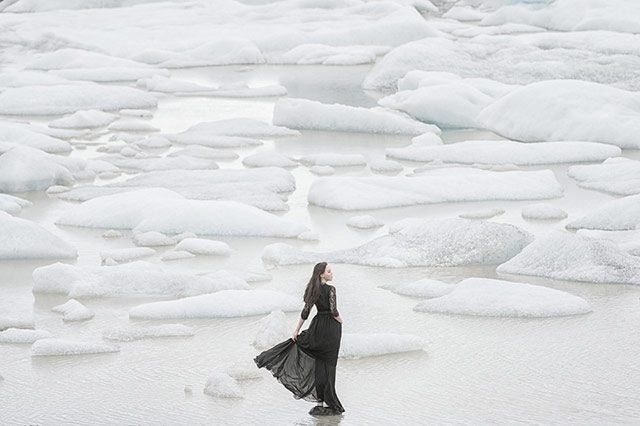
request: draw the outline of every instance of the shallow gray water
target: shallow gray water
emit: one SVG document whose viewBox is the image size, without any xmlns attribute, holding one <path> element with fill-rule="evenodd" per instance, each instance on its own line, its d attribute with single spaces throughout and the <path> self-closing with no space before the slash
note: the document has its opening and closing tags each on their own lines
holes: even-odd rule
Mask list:
<svg viewBox="0 0 640 426">
<path fill-rule="evenodd" d="M 260 317 L 179 321 L 197 331 L 194 337 L 154 339 L 120 343 L 120 353 L 69 357 L 30 357 L 30 346 L 0 344 L 0 424 L 301 424 L 377 425 L 382 424 L 631 424 L 640 422 L 640 287 L 566 282 L 531 277 L 496 274 L 495 267 L 387 269 L 346 265 L 333 266 L 344 333 L 369 333 L 382 332 L 418 335 L 429 341 L 425 351 L 352 360 L 339 360 L 336 389 L 347 411 L 341 419 L 317 420 L 306 414 L 311 404 L 296 400 L 265 371 L 260 380 L 241 382 L 244 399 L 217 399 L 202 393 L 209 369 L 252 359 L 258 351 L 251 346 Z M 594 312 L 581 316 L 545 319 L 502 319 L 418 313 L 411 310 L 419 300 L 400 296 L 379 288 L 383 284 L 406 282 L 425 277 L 455 282 L 470 276 L 500 278 L 552 287 L 581 296 L 591 304 Z M 313 250 L 327 250 L 359 244 L 386 232 L 386 228 L 361 232 L 344 226 L 347 218 L 359 213 L 334 211 L 306 205 L 306 193 L 314 177 L 305 166 L 294 169 L 298 189 L 290 195 L 288 217 L 299 219 L 320 234 L 320 242 L 291 241 L 263 238 L 223 238 L 236 252 L 226 259 L 206 256 L 166 263 L 166 268 L 196 273 L 223 268 L 262 269 L 260 255 L 264 245 L 282 241 Z M 66 301 L 66 297 L 32 295 L 31 271 L 53 261 L 4 261 L 0 263 L 0 311 L 8 314 L 32 311 L 37 325 L 59 337 L 99 338 L 103 329 L 119 325 L 163 323 L 128 320 L 128 308 L 157 298 L 81 300 L 97 315 L 90 321 L 66 324 L 50 308 Z M 375 105 L 375 95 L 365 93 L 358 87 L 369 67 L 308 67 L 218 67 L 175 71 L 175 78 L 207 83 L 247 81 L 251 84 L 278 83 L 288 88 L 289 96 L 366 106 Z M 579 188 L 566 175 L 566 165 L 550 167 L 566 190 L 563 198 L 550 201 L 570 213 L 567 220 L 555 222 L 532 222 L 521 219 L 520 210 L 531 201 L 453 203 L 378 210 L 371 213 L 386 223 L 405 217 L 450 217 L 466 211 L 490 207 L 504 208 L 506 213 L 492 220 L 518 225 L 539 236 L 563 225 L 613 197 Z M 163 98 L 151 123 L 165 132 L 177 132 L 198 122 L 235 117 L 249 117 L 270 121 L 274 99 Z M 303 131 L 303 136 L 269 141 L 259 148 L 236 150 L 241 156 L 273 148 L 289 156 L 325 151 L 363 154 L 369 159 L 384 158 L 384 148 L 408 144 L 409 137 Z M 79 248 L 78 264 L 99 264 L 99 250 L 133 246 L 129 235 L 112 241 L 101 238 L 102 231 L 52 225 L 57 216 L 72 205 L 40 193 L 18 194 L 35 202 L 20 216 L 40 223 Z M 301 295 L 310 270 L 310 265 L 275 268 L 272 281 L 253 284 L 257 288 L 281 290 Z M 443 135 L 447 142 L 495 137 L 484 132 L 453 132 Z M 367 167 L 338 170 L 343 174 L 369 174 Z M 90 157 L 98 155 L 92 146 L 72 154 Z M 286 315 L 292 331 L 299 313 L 293 312 Z M 220 163 L 222 167 L 243 167 L 239 161 Z M 420 165 L 404 161 L 405 173 Z M 184 394 L 185 384 L 194 388 L 191 396 Z M 625 156 L 639 159 L 638 152 L 626 152 Z M 164 249 L 150 259 L 157 262 Z"/>
</svg>

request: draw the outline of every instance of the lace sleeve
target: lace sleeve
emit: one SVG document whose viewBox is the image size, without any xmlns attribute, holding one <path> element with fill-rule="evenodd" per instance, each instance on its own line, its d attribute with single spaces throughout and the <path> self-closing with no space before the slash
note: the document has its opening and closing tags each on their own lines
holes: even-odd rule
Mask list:
<svg viewBox="0 0 640 426">
<path fill-rule="evenodd" d="M 310 304 L 305 303 L 305 305 L 301 313 L 301 318 L 305 321 L 308 317 L 309 316 L 312 305 Z"/>
<path fill-rule="evenodd" d="M 330 290 L 329 295 L 329 302 L 330 306 L 331 314 L 335 317 L 339 316 L 339 313 L 337 309 L 336 294 L 336 292 L 335 287 L 331 286 L 329 290 Z"/>
</svg>

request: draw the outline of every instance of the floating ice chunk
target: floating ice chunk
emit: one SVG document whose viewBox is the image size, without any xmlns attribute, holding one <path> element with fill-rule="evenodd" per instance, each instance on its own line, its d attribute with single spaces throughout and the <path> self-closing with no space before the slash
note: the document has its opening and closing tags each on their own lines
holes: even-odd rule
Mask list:
<svg viewBox="0 0 640 426">
<path fill-rule="evenodd" d="M 459 217 L 469 219 L 487 219 L 495 217 L 504 214 L 506 210 L 499 208 L 489 208 L 487 209 L 471 211 L 459 214 Z"/>
<path fill-rule="evenodd" d="M 311 154 L 300 157 L 299 161 L 308 166 L 329 166 L 334 167 L 357 166 L 361 166 L 366 165 L 365 157 L 361 154 L 348 154 L 326 153 L 322 153 L 318 154 Z"/>
<path fill-rule="evenodd" d="M 242 280 L 233 276 L 217 275 L 217 281 L 210 278 L 166 271 L 158 265 L 141 261 L 115 266 L 80 266 L 58 263 L 34 269 L 33 275 L 33 293 L 44 293 L 63 294 L 73 298 L 90 297 L 114 297 L 138 295 L 185 296 L 209 293 L 223 289 Z"/>
<path fill-rule="evenodd" d="M 163 325 L 140 327 L 125 327 L 113 328 L 103 331 L 102 335 L 105 339 L 121 341 L 131 341 L 151 338 L 174 337 L 182 337 L 193 336 L 195 333 L 193 328 L 179 324 L 163 324 Z"/>
<path fill-rule="evenodd" d="M 33 222 L 24 219 L 13 217 L 0 210 L 0 259 L 25 259 L 48 258 L 73 258 L 77 257 L 77 253 L 75 249 L 64 241 L 39 225 Z"/>
<path fill-rule="evenodd" d="M 362 215 L 360 216 L 354 216 L 350 218 L 347 222 L 347 226 L 348 226 L 360 229 L 369 229 L 384 226 L 384 223 L 370 215 Z"/>
<path fill-rule="evenodd" d="M 237 380 L 247 380 L 260 379 L 262 376 L 260 372 L 256 367 L 255 363 L 249 362 L 242 363 L 236 363 L 229 366 L 225 368 L 224 372 L 233 378 Z"/>
<path fill-rule="evenodd" d="M 628 32 L 636 34 L 640 33 L 640 24 L 636 18 L 640 13 L 640 8 L 637 3 L 628 1 L 578 0 L 563 0 L 548 4 L 541 8 L 533 7 L 529 4 L 519 3 L 502 7 L 482 19 L 481 25 L 495 25 L 510 22 L 514 22 L 542 27 L 552 30 L 563 31 L 609 30 L 619 32 Z M 577 9 L 581 13 L 576 13 Z"/>
<path fill-rule="evenodd" d="M 308 195 L 308 203 L 322 207 L 345 210 L 360 210 L 457 201 L 503 200 L 520 200 L 554 198 L 562 195 L 563 190 L 551 170 L 528 171 L 515 171 L 497 172 L 481 170 L 472 171 L 462 170 L 455 173 L 448 170 L 439 175 L 417 175 L 413 177 L 398 176 L 336 177 L 323 177 L 314 181 L 310 187 Z"/>
<path fill-rule="evenodd" d="M 0 332 L 0 343 L 7 343 L 26 344 L 26 343 L 30 344 L 40 339 L 49 338 L 54 337 L 51 333 L 45 330 L 35 330 L 16 328 L 9 328 Z"/>
<path fill-rule="evenodd" d="M 351 65 L 366 64 L 375 62 L 376 58 L 388 52 L 390 47 L 384 46 L 334 46 L 319 44 L 304 44 L 297 46 L 283 54 L 273 61 L 289 64 L 309 65 L 311 64 L 334 65 Z"/>
<path fill-rule="evenodd" d="M 226 97 L 250 97 L 273 96 L 279 96 L 286 95 L 287 92 L 285 87 L 279 85 L 251 88 L 247 86 L 239 87 L 224 87 L 216 88 L 186 81 L 176 80 L 162 76 L 156 75 L 155 76 L 138 80 L 137 86 L 151 91 L 181 95 L 215 96 Z"/>
<path fill-rule="evenodd" d="M 271 214 L 251 206 L 232 201 L 187 200 L 175 192 L 163 189 L 146 189 L 94 198 L 65 212 L 55 223 L 85 227 L 124 229 L 132 229 L 136 232 L 156 231 L 168 234 L 176 234 L 187 231 L 202 235 L 285 237 L 292 238 L 307 230 L 305 226 L 291 220 Z"/>
<path fill-rule="evenodd" d="M 310 172 L 316 175 L 323 176 L 327 176 L 332 175 L 335 173 L 335 169 L 331 166 L 323 166 L 315 165 L 310 168 Z"/>
<path fill-rule="evenodd" d="M 150 231 L 142 233 L 137 233 L 133 235 L 133 242 L 138 246 L 147 247 L 164 246 L 173 245 L 177 242 L 175 238 L 166 235 L 156 231 Z"/>
<path fill-rule="evenodd" d="M 559 208 L 547 203 L 537 203 L 531 205 L 525 206 L 522 210 L 521 214 L 523 218 L 527 219 L 542 220 L 560 220 L 565 218 L 569 215 L 565 211 Z"/>
<path fill-rule="evenodd" d="M 209 255 L 217 255 L 219 256 L 230 255 L 232 250 L 229 245 L 223 242 L 196 238 L 187 238 L 183 240 L 176 246 L 176 250 L 183 250 L 194 254 Z"/>
<path fill-rule="evenodd" d="M 280 310 L 273 311 L 267 316 L 258 321 L 258 329 L 252 345 L 258 349 L 266 349 L 272 347 L 288 338 L 290 330 L 287 324 L 285 313 Z"/>
<path fill-rule="evenodd" d="M 489 140 L 485 141 L 475 140 L 461 142 L 443 145 L 431 145 L 413 144 L 400 148 L 386 148 L 386 155 L 393 158 L 415 161 L 429 161 L 438 160 L 466 164 L 505 164 L 528 165 L 563 163 L 573 162 L 596 161 L 620 155 L 621 149 L 615 146 L 600 143 L 586 142 L 572 142 L 566 141 L 558 142 L 522 143 L 513 141 L 499 140 Z"/>
<path fill-rule="evenodd" d="M 182 132 L 175 134 L 168 134 L 164 136 L 176 143 L 202 145 L 213 147 L 233 147 L 254 145 L 258 145 L 263 142 L 250 138 L 263 137 L 270 137 L 291 136 L 300 135 L 298 131 L 289 129 L 284 127 L 270 125 L 261 121 L 247 118 L 240 118 L 208 122 L 204 122 L 197 124 Z"/>
<path fill-rule="evenodd" d="M 488 264 L 497 264 L 505 261 L 516 255 L 533 239 L 530 234 L 513 225 L 455 218 L 438 220 L 404 219 L 389 226 L 389 233 L 357 247 L 329 252 L 321 253 L 303 251 L 285 244 L 279 243 L 266 246 L 261 254 L 264 264 L 275 265 L 314 263 L 322 259 L 329 262 L 389 267 L 438 266 L 450 266 Z"/>
<path fill-rule="evenodd" d="M 117 263 L 128 262 L 141 258 L 154 255 L 156 251 L 148 247 L 139 247 L 135 248 L 129 248 L 106 250 L 99 252 L 103 262 L 110 258 Z"/>
<path fill-rule="evenodd" d="M 591 307 L 584 299 L 565 292 L 545 287 L 508 281 L 483 278 L 469 278 L 462 281 L 450 292 L 443 296 L 424 301 L 414 307 L 414 311 L 468 315 L 510 317 L 549 317 L 584 314 L 592 311 Z"/>
<path fill-rule="evenodd" d="M 262 152 L 247 156 L 242 160 L 242 164 L 247 167 L 277 167 L 288 168 L 297 167 L 299 164 L 288 157 L 276 152 Z"/>
<path fill-rule="evenodd" d="M 375 160 L 368 163 L 369 167 L 373 173 L 398 173 L 403 170 L 403 166 L 399 163 L 392 160 L 381 159 L 379 160 Z"/>
<path fill-rule="evenodd" d="M 196 145 L 188 145 L 183 149 L 167 154 L 170 156 L 189 156 L 199 158 L 205 158 L 215 160 L 234 160 L 240 157 L 234 152 L 230 151 L 226 149 L 221 149 L 209 148 L 204 146 Z"/>
<path fill-rule="evenodd" d="M 577 229 L 581 228 L 607 230 L 626 230 L 635 229 L 640 226 L 640 194 L 616 199 L 605 203 L 584 216 L 569 223 L 565 226 L 569 229 Z"/>
<path fill-rule="evenodd" d="M 411 141 L 413 145 L 442 145 L 443 142 L 440 136 L 433 133 L 428 132 L 418 136 L 412 137 Z"/>
<path fill-rule="evenodd" d="M 54 306 L 51 310 L 55 312 L 62 313 L 64 321 L 78 321 L 87 320 L 93 318 L 95 314 L 89 309 L 75 299 L 71 299 L 65 303 L 61 305 Z"/>
<path fill-rule="evenodd" d="M 94 85 L 68 85 L 46 86 L 27 86 L 19 88 L 10 88 L 0 93 L 0 113 L 11 115 L 42 115 L 72 113 L 81 110 L 93 109 L 104 110 L 115 110 L 123 108 L 153 108 L 157 106 L 157 100 L 153 95 L 134 88 L 119 86 L 107 86 L 96 84 Z"/>
<path fill-rule="evenodd" d="M 146 157 L 146 153 L 142 155 L 128 147 L 121 151 L 121 155 L 101 157 L 105 160 L 112 163 L 120 169 L 146 171 L 144 172 L 170 170 L 204 170 L 217 169 L 218 165 L 212 160 L 186 156 L 164 157 Z M 133 158 L 125 158 L 127 157 L 135 157 Z"/>
<path fill-rule="evenodd" d="M 91 342 L 67 339 L 55 338 L 40 339 L 33 343 L 31 350 L 31 355 L 36 356 L 76 355 L 118 352 L 120 351 L 119 347 L 99 342 Z"/>
<path fill-rule="evenodd" d="M 248 283 L 262 282 L 266 281 L 270 281 L 272 278 L 271 274 L 261 269 L 255 270 L 230 270 L 232 271 L 220 270 L 219 272 L 225 271 L 234 275 L 244 280 Z"/>
<path fill-rule="evenodd" d="M 363 334 L 348 334 L 343 334 L 339 355 L 340 358 L 351 359 L 415 351 L 423 351 L 426 343 L 424 340 L 417 336 L 385 333 Z"/>
<path fill-rule="evenodd" d="M 33 202 L 14 196 L 0 193 L 0 210 L 13 215 L 20 213 L 23 208 L 31 206 Z"/>
<path fill-rule="evenodd" d="M 171 250 L 166 252 L 161 256 L 161 260 L 166 261 L 177 260 L 194 257 L 197 256 L 189 252 L 181 250 Z"/>
<path fill-rule="evenodd" d="M 274 310 L 295 311 L 300 309 L 300 301 L 296 298 L 281 292 L 262 290 L 224 290 L 216 293 L 190 297 L 172 301 L 167 301 L 143 304 L 130 309 L 129 314 L 130 318 L 147 319 L 195 318 L 241 317 L 267 314 Z"/>
<path fill-rule="evenodd" d="M 153 126 L 148 123 L 140 121 L 133 119 L 127 119 L 121 119 L 112 123 L 108 128 L 108 130 L 113 131 L 138 132 L 152 132 L 160 130 Z"/>
<path fill-rule="evenodd" d="M 97 110 L 87 110 L 85 111 L 78 111 L 72 114 L 50 122 L 48 126 L 55 128 L 73 129 L 86 128 L 96 128 L 109 125 L 117 119 L 117 115 Z"/>
<path fill-rule="evenodd" d="M 579 186 L 620 195 L 634 195 L 640 193 L 640 161 L 638 161 L 623 157 L 615 157 L 607 159 L 602 164 L 571 166 L 568 170 L 567 174 L 578 182 Z"/>
<path fill-rule="evenodd" d="M 26 316 L 22 315 L 20 316 L 0 316 L 0 331 L 5 330 L 10 328 L 27 329 L 32 329 L 35 327 L 34 320 L 32 316 Z"/>
<path fill-rule="evenodd" d="M 122 232 L 115 230 L 111 229 L 103 233 L 102 236 L 104 238 L 110 239 L 111 238 L 120 238 L 123 236 Z"/>
<path fill-rule="evenodd" d="M 416 121 L 402 114 L 380 108 L 371 109 L 337 104 L 324 104 L 314 101 L 302 99 L 286 98 L 277 101 L 274 108 L 273 123 L 299 129 L 325 130 L 354 132 L 419 135 L 426 132 L 441 133 L 437 127 Z"/>
<path fill-rule="evenodd" d="M 143 148 L 149 148 L 154 149 L 163 148 L 167 148 L 171 146 L 171 142 L 166 138 L 162 136 L 153 135 L 134 142 L 136 146 Z M 175 154 L 171 156 L 176 156 Z"/>
<path fill-rule="evenodd" d="M 520 253 L 508 261 L 498 266 L 497 271 L 501 273 L 506 273 L 539 276 L 563 280 L 580 281 L 602 283 L 640 284 L 640 259 L 626 253 L 609 241 L 591 239 L 565 232 L 554 231 L 541 238 L 537 239 Z"/>
<path fill-rule="evenodd" d="M 221 398 L 243 398 L 242 392 L 236 380 L 227 374 L 221 371 L 214 370 L 209 374 L 204 390 L 205 394 Z"/>
<path fill-rule="evenodd" d="M 45 134 L 38 131 L 39 129 L 33 126 L 29 126 L 19 123 L 5 122 L 0 124 L 0 153 L 5 152 L 14 147 L 19 146 L 25 146 L 35 148 L 50 153 L 65 153 L 71 151 L 71 145 L 67 142 Z"/>
<path fill-rule="evenodd" d="M 170 74 L 167 70 L 152 68 L 112 67 L 102 67 L 100 68 L 74 68 L 49 71 L 54 74 L 72 80 L 88 81 L 105 83 L 112 82 L 117 82 L 134 81 L 141 79 L 158 75 L 167 76 Z"/>
<path fill-rule="evenodd" d="M 603 231 L 595 230 L 579 229 L 576 233 L 578 236 L 587 238 L 605 240 L 613 242 L 622 250 L 634 256 L 640 256 L 640 229 L 623 231 Z"/>
<path fill-rule="evenodd" d="M 450 292 L 454 289 L 455 285 L 446 283 L 440 281 L 429 279 L 423 279 L 399 285 L 386 285 L 381 287 L 399 295 L 422 298 L 433 298 L 442 296 Z"/>
<path fill-rule="evenodd" d="M 640 148 L 640 141 L 634 136 L 640 132 L 640 119 L 632 119 L 640 117 L 640 94 L 600 84 L 576 80 L 553 80 L 531 84 L 516 90 L 494 102 L 482 111 L 477 118 L 481 125 L 506 137 L 524 141 L 561 140 L 602 142 L 616 145 L 623 148 Z M 620 122 L 618 117 L 630 117 Z"/>
</svg>

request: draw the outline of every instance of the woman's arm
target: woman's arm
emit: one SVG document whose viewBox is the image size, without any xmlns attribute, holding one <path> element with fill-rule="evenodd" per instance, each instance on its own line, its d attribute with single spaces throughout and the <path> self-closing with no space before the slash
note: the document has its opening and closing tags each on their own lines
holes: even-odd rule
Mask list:
<svg viewBox="0 0 640 426">
<path fill-rule="evenodd" d="M 330 309 L 333 316 L 335 320 L 342 324 L 343 321 L 337 309 L 337 300 L 335 287 L 331 286 L 330 289 L 329 295 Z"/>
<path fill-rule="evenodd" d="M 300 318 L 298 322 L 297 326 L 293 334 L 292 338 L 295 342 L 297 339 L 297 337 L 300 330 L 305 320 L 306 319 Z"/>
</svg>

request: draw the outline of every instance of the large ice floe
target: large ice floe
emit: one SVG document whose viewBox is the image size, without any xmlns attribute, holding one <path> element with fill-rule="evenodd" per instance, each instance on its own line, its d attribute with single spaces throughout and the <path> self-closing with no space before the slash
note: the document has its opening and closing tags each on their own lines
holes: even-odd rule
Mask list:
<svg viewBox="0 0 640 426">
<path fill-rule="evenodd" d="M 632 195 L 640 193 L 640 161 L 630 159 L 623 157 L 608 158 L 600 164 L 586 165 L 577 165 L 569 168 L 567 174 L 577 181 L 578 185 L 584 188 L 592 189 L 619 195 Z"/>
<path fill-rule="evenodd" d="M 640 131 L 640 94 L 601 84 L 577 80 L 553 80 L 531 84 L 515 90 L 483 109 L 477 117 L 478 124 L 508 138 L 524 141 L 585 141 L 609 143 L 624 148 L 640 148 L 640 142 L 636 136 Z"/>
<path fill-rule="evenodd" d="M 158 105 L 156 97 L 146 92 L 132 88 L 122 86 L 84 85 L 28 86 L 8 89 L 0 93 L 0 113 L 12 115 L 43 115 L 72 113 L 81 110 L 93 109 L 104 110 L 115 110 L 127 108 L 154 108 Z"/>
<path fill-rule="evenodd" d="M 483 278 L 467 278 L 456 285 L 452 291 L 443 296 L 423 301 L 413 308 L 417 311 L 469 315 L 511 317 L 547 317 L 583 314 L 591 312 L 591 306 L 583 299 L 565 292 L 545 287 L 508 281 Z"/>
<path fill-rule="evenodd" d="M 54 336 L 51 333 L 45 330 L 36 330 L 16 328 L 9 328 L 3 331 L 0 331 L 0 343 L 30 344 L 40 339 L 48 338 L 52 338 Z"/>
<path fill-rule="evenodd" d="M 339 353 L 339 358 L 351 359 L 416 351 L 423 351 L 425 347 L 426 343 L 422 338 L 412 335 L 408 335 L 385 333 L 359 334 L 347 333 L 343 335 Z"/>
<path fill-rule="evenodd" d="M 632 195 L 610 201 L 591 211 L 582 217 L 572 221 L 565 226 L 569 229 L 581 229 L 579 228 L 606 230 L 630 230 L 640 227 L 640 194 L 636 195 Z"/>
<path fill-rule="evenodd" d="M 189 337 L 195 334 L 193 328 L 180 324 L 162 324 L 162 325 L 139 327 L 118 327 L 105 330 L 102 333 L 103 338 L 111 340 L 122 341 L 131 341 L 151 338 L 174 337 Z"/>
<path fill-rule="evenodd" d="M 31 356 L 51 356 L 74 355 L 92 354 L 116 352 L 120 351 L 119 347 L 101 342 L 85 341 L 57 338 L 40 339 L 33 343 L 31 350 Z"/>
<path fill-rule="evenodd" d="M 425 278 L 412 282 L 400 284 L 393 284 L 381 286 L 383 288 L 392 291 L 392 292 L 400 295 L 421 298 L 433 298 L 442 296 L 450 292 L 454 289 L 455 285 L 431 279 Z"/>
<path fill-rule="evenodd" d="M 138 175 L 121 182 L 103 186 L 92 186 L 78 187 L 59 195 L 62 199 L 74 201 L 84 201 L 102 196 L 131 191 L 144 188 L 167 188 L 189 199 L 200 200 L 214 200 L 221 199 L 237 201 L 270 211 L 283 211 L 288 209 L 285 193 L 291 192 L 296 188 L 295 179 L 291 173 L 281 168 L 273 167 L 263 167 L 254 169 L 196 170 L 180 170 L 158 171 Z"/>
<path fill-rule="evenodd" d="M 326 130 L 335 131 L 417 135 L 428 132 L 440 133 L 439 128 L 415 120 L 403 114 L 381 108 L 375 108 L 371 109 L 337 104 L 325 104 L 312 100 L 287 98 L 277 101 L 274 108 L 273 119 L 274 124 L 296 129 Z"/>
<path fill-rule="evenodd" d="M 215 293 L 190 297 L 171 301 L 155 302 L 139 305 L 130 309 L 129 314 L 130 318 L 143 319 L 206 318 L 217 318 L 250 316 L 266 314 L 274 310 L 293 311 L 301 309 L 301 304 L 299 299 L 284 293 L 267 290 L 226 290 Z"/>
<path fill-rule="evenodd" d="M 438 174 L 421 174 L 413 177 L 401 176 L 375 176 L 357 177 L 345 176 L 320 178 L 314 181 L 309 190 L 308 203 L 323 207 L 344 210 L 359 210 L 458 201 L 503 200 L 529 200 L 561 197 L 563 190 L 551 170 L 527 171 L 514 171 L 496 172 L 487 170 L 450 168 L 441 170 Z"/>
<path fill-rule="evenodd" d="M 529 233 L 513 225 L 454 218 L 436 220 L 414 219 L 403 219 L 389 226 L 389 233 L 357 247 L 322 253 L 304 251 L 286 244 L 278 243 L 266 246 L 262 254 L 263 262 L 268 265 L 280 265 L 314 263 L 321 260 L 337 263 L 344 263 L 388 267 L 435 266 L 452 266 L 502 263 L 519 253 L 533 238 Z"/>
<path fill-rule="evenodd" d="M 11 216 L 7 213 L 0 211 L 0 259 L 24 259 L 47 258 L 76 258 L 77 252 L 73 247 L 38 224 L 27 220 Z"/>
<path fill-rule="evenodd" d="M 5 152 L 13 147 L 20 146 L 32 147 L 50 153 L 66 153 L 71 151 L 71 145 L 67 142 L 63 140 L 44 133 L 42 128 L 35 126 L 22 123 L 6 122 L 0 123 L 0 153 Z"/>
<path fill-rule="evenodd" d="M 127 264 L 112 266 L 82 266 L 57 263 L 35 269 L 32 275 L 34 293 L 46 293 L 63 294 L 69 297 L 79 298 L 84 297 L 99 297 L 146 296 L 150 295 L 179 297 L 209 293 L 231 288 L 248 288 L 246 281 L 229 273 L 212 276 L 197 276 L 181 273 L 165 271 L 160 265 L 139 261 Z"/>
<path fill-rule="evenodd" d="M 406 147 L 385 149 L 387 156 L 398 159 L 416 161 L 427 161 L 440 160 L 446 162 L 468 164 L 503 164 L 530 165 L 595 161 L 602 160 L 620 155 L 621 151 L 618 147 L 606 144 L 587 142 L 572 142 L 566 141 L 558 142 L 522 143 L 513 141 L 499 140 L 472 140 L 444 145 L 434 145 L 412 144 Z"/>
<path fill-rule="evenodd" d="M 523 85 L 549 80 L 563 80 L 576 79 L 609 85 L 628 90 L 638 90 L 640 86 L 640 58 L 637 54 L 637 35 L 611 31 L 547 32 L 531 33 L 535 28 L 528 26 L 525 33 L 520 33 L 489 35 L 483 34 L 455 39 L 451 37 L 432 37 L 407 43 L 394 49 L 379 60 L 364 80 L 363 85 L 364 89 L 398 89 L 397 82 L 411 71 L 423 71 L 450 72 L 465 78 L 481 78 L 494 80 L 501 83 Z M 592 99 L 599 97 L 602 93 L 598 91 Z M 571 101 L 563 98 L 561 104 Z"/>
<path fill-rule="evenodd" d="M 538 238 L 511 259 L 497 267 L 497 272 L 504 273 L 538 276 L 556 279 L 600 283 L 607 283 L 640 284 L 640 258 L 629 255 L 610 241 L 588 238 L 570 233 L 553 230 L 545 236 Z"/>
<path fill-rule="evenodd" d="M 124 229 L 132 229 L 136 232 L 158 231 L 167 234 L 178 234 L 187 231 L 202 235 L 249 236 L 276 237 L 296 237 L 308 229 L 304 225 L 269 213 L 252 206 L 233 201 L 207 200 L 188 200 L 179 194 L 169 190 L 156 188 L 134 191 L 94 198 L 65 212 L 56 220 L 58 224 L 97 228 Z"/>
</svg>

